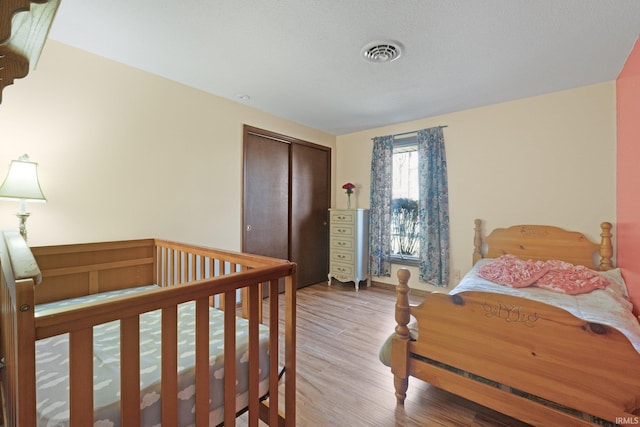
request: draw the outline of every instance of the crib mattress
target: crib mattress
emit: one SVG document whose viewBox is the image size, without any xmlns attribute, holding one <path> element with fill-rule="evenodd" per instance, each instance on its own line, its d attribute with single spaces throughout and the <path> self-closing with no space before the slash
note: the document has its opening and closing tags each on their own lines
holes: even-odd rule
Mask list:
<svg viewBox="0 0 640 427">
<path fill-rule="evenodd" d="M 64 334 L 36 342 L 36 391 L 38 427 L 65 427 L 69 425 L 68 335 Z M 115 321 L 94 327 L 94 427 L 120 427 L 120 381 L 119 377 L 120 333 L 120 321 Z M 141 392 L 141 426 L 159 426 L 161 422 L 161 311 L 157 310 L 140 315 L 140 370 Z M 189 302 L 178 306 L 178 406 L 180 426 L 195 426 L 195 367 L 195 303 Z M 215 426 L 223 422 L 224 384 L 223 353 L 224 349 L 223 312 L 210 307 L 210 387 L 209 426 Z M 248 321 L 237 317 L 236 324 L 237 386 L 236 409 L 240 410 L 247 405 L 248 375 Z M 150 287 L 139 287 L 39 305 L 36 309 L 36 315 L 52 309 L 148 290 Z M 260 325 L 259 330 L 260 352 L 260 394 L 265 395 L 268 389 L 269 362 L 268 357 L 268 327 Z"/>
</svg>

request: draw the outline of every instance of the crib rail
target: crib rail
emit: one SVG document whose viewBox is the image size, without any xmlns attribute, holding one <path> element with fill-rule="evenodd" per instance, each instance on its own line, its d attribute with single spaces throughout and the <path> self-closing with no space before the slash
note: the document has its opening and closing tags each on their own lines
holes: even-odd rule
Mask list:
<svg viewBox="0 0 640 427">
<path fill-rule="evenodd" d="M 21 350 L 17 357 L 26 354 L 33 356 L 36 340 L 64 333 L 69 333 L 70 381 L 70 420 L 72 426 L 93 425 L 93 326 L 119 319 L 121 334 L 121 426 L 138 426 L 140 418 L 140 394 L 139 323 L 141 314 L 158 309 L 162 311 L 161 365 L 162 375 L 162 425 L 177 425 L 177 399 L 170 399 L 163 396 L 177 396 L 177 306 L 188 301 L 195 301 L 196 331 L 196 400 L 195 409 L 197 426 L 208 426 L 209 386 L 209 307 L 214 303 L 224 310 L 224 349 L 236 348 L 236 316 L 238 296 L 241 295 L 242 311 L 249 323 L 249 395 L 248 415 L 249 425 L 257 426 L 259 418 L 271 425 L 295 425 L 295 263 L 253 255 L 229 252 L 155 239 L 42 248 L 32 248 L 42 272 L 42 285 L 30 285 L 32 300 L 36 301 L 41 287 L 46 295 L 45 300 L 55 300 L 54 287 L 70 279 L 76 296 L 121 288 L 117 280 L 128 274 L 136 274 L 137 281 L 124 280 L 128 286 L 156 283 L 160 287 L 146 292 L 82 305 L 69 309 L 52 310 L 34 317 L 32 309 L 28 311 L 32 324 L 29 328 L 33 336 L 27 339 L 29 348 Z M 258 388 L 258 326 L 262 319 L 262 305 L 261 290 L 264 284 L 269 287 L 268 311 L 270 368 L 268 401 L 261 403 Z M 236 409 L 236 365 L 234 352 L 224 351 L 225 385 L 224 423 L 228 426 L 235 426 Z M 17 421 L 6 425 L 36 425 L 20 421 L 35 418 L 35 408 L 16 401 Z M 284 353 L 284 404 L 278 400 L 278 354 Z M 35 374 L 25 384 L 8 388 L 35 396 Z M 281 302 L 285 309 L 285 327 L 280 327 L 279 310 Z M 285 294 L 278 294 L 278 285 L 281 280 L 285 283 Z"/>
</svg>

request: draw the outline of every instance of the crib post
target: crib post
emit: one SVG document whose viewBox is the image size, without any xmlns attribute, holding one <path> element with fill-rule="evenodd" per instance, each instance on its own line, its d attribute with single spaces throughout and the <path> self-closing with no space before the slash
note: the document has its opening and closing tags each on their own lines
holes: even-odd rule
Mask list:
<svg viewBox="0 0 640 427">
<path fill-rule="evenodd" d="M 0 336 L 2 341 L 0 345 L 1 355 L 5 364 L 1 377 L 3 417 L 5 426 L 29 426 L 36 425 L 36 402 L 34 398 L 36 389 L 35 366 L 35 322 L 34 318 L 35 296 L 35 286 L 41 282 L 41 273 L 25 241 L 17 232 L 7 231 L 0 235 L 0 303 L 1 307 Z"/>
<path fill-rule="evenodd" d="M 397 291 L 397 299 L 395 309 L 395 319 L 397 323 L 394 336 L 391 343 L 391 370 L 394 375 L 394 384 L 396 397 L 399 404 L 403 404 L 406 397 L 406 393 L 408 386 L 408 345 L 410 338 L 408 324 L 410 320 L 409 302 L 408 295 L 410 290 L 408 286 L 410 275 L 409 269 L 404 268 L 400 268 L 397 273 L 398 280 Z"/>
<path fill-rule="evenodd" d="M 294 265 L 291 274 L 285 277 L 285 376 L 285 424 L 288 426 L 295 426 L 296 420 L 296 295 L 297 285 L 296 266 Z"/>
</svg>

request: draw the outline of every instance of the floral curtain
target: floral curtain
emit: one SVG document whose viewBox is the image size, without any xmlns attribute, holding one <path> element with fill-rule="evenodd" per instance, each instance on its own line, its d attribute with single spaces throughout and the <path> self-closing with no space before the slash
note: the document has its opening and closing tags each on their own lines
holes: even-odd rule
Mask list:
<svg viewBox="0 0 640 427">
<path fill-rule="evenodd" d="M 421 231 L 420 236 L 419 274 L 421 280 L 437 286 L 447 286 L 449 279 L 449 217 L 447 171 L 443 131 L 441 127 L 419 130 L 417 136 L 419 163 L 419 206 Z"/>
<path fill-rule="evenodd" d="M 372 159 L 369 231 L 370 274 L 377 276 L 391 276 L 391 264 L 390 260 L 391 246 L 391 213 L 392 191 L 392 176 L 393 136 L 374 137 Z"/>
</svg>

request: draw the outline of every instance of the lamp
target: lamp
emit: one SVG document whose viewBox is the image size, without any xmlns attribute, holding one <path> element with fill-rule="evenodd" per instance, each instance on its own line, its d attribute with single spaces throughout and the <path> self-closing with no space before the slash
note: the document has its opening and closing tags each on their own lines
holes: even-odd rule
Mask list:
<svg viewBox="0 0 640 427">
<path fill-rule="evenodd" d="M 20 203 L 19 211 L 16 215 L 20 220 L 19 230 L 24 239 L 27 240 L 26 221 L 30 214 L 26 210 L 26 201 L 47 202 L 43 194 L 38 180 L 37 169 L 38 164 L 30 161 L 28 155 L 24 154 L 17 160 L 13 160 L 10 165 L 9 170 L 4 182 L 0 188 L 0 199 L 13 200 L 17 199 Z"/>
</svg>

